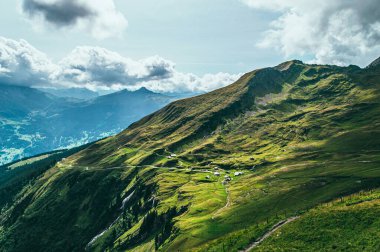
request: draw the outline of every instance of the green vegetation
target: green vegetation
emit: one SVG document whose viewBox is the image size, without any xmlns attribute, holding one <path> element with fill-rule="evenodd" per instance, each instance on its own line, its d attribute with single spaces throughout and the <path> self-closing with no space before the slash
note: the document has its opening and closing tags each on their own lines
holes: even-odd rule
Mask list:
<svg viewBox="0 0 380 252">
<path fill-rule="evenodd" d="M 257 70 L 247 74 L 234 84 L 207 94 L 175 102 L 135 123 L 118 135 L 100 141 L 78 152 L 56 165 L 34 180 L 32 186 L 25 186 L 2 212 L 0 218 L 0 246 L 8 251 L 22 251 L 26 249 L 60 251 L 142 251 L 237 251 L 244 248 L 267 232 L 277 221 L 307 213 L 300 220 L 289 224 L 289 228 L 308 219 L 318 205 L 355 193 L 380 187 L 380 69 L 376 67 L 363 69 L 353 66 L 346 67 L 307 65 L 297 61 L 290 61 L 273 68 Z M 259 249 L 275 248 L 268 238 Z M 377 243 L 366 242 L 366 250 L 376 250 Z M 312 228 L 308 235 L 297 243 L 301 247 L 313 233 Z M 325 246 L 320 239 L 312 249 L 317 250 Z M 285 238 L 281 242 L 285 245 L 291 241 Z M 341 244 L 326 244 L 343 248 Z M 317 241 L 324 236 L 314 236 Z M 365 212 L 358 210 L 357 216 Z"/>
<path fill-rule="evenodd" d="M 7 204 L 12 202 L 17 194 L 26 186 L 31 186 L 36 179 L 49 169 L 53 167 L 60 161 L 72 155 L 87 146 L 81 146 L 83 147 L 74 148 L 70 150 L 65 150 L 55 151 L 39 155 L 34 157 L 28 158 L 23 159 L 6 165 L 0 166 L 0 210 Z"/>
<path fill-rule="evenodd" d="M 341 251 L 380 251 L 380 223 L 379 219 L 380 209 L 380 190 L 363 192 L 328 203 L 311 210 L 296 221 L 283 227 L 260 245 L 256 251 L 328 251 L 332 250 Z"/>
</svg>

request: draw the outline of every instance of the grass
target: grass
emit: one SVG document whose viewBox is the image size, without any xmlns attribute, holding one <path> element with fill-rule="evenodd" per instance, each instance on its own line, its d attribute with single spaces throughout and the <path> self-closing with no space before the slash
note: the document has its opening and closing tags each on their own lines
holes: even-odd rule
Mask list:
<svg viewBox="0 0 380 252">
<path fill-rule="evenodd" d="M 255 251 L 355 251 L 378 251 L 380 248 L 380 243 L 378 238 L 380 235 L 380 222 L 378 218 L 380 211 L 380 189 L 373 191 L 362 192 L 327 203 L 310 210 L 299 219 L 285 226 L 276 232 L 259 246 Z"/>
<path fill-rule="evenodd" d="M 211 252 L 237 252 L 243 250 L 249 246 L 253 242 L 263 235 L 269 228 L 278 222 L 280 215 L 278 218 L 272 219 L 266 222 L 262 223 L 258 223 L 254 226 L 237 231 L 231 233 L 221 238 L 218 238 L 211 241 L 202 246 L 202 245 L 193 251 L 200 252 L 206 251 Z"/>
</svg>

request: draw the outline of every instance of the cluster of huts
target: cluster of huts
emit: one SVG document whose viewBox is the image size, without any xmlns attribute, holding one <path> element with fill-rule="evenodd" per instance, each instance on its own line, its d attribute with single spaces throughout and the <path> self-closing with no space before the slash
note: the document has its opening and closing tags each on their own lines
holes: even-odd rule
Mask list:
<svg viewBox="0 0 380 252">
<path fill-rule="evenodd" d="M 224 176 L 224 180 L 223 180 L 222 184 L 224 184 L 224 185 L 233 180 L 233 178 L 228 174 L 227 174 Z M 215 172 L 214 170 L 213 175 L 218 177 L 222 175 L 221 174 L 218 170 L 220 169 L 216 168 L 215 167 Z M 244 174 L 245 173 L 241 171 L 238 171 L 234 172 L 234 174 L 235 177 L 240 176 Z M 209 174 L 207 177 L 206 175 L 206 179 L 210 179 L 210 178 Z M 230 172 L 226 172 L 228 173 Z"/>
</svg>

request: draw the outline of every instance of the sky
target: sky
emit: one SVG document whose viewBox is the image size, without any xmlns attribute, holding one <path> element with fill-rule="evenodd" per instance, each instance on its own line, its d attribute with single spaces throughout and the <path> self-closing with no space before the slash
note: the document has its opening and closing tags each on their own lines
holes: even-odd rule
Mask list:
<svg viewBox="0 0 380 252">
<path fill-rule="evenodd" d="M 84 87 L 94 90 L 119 90 L 125 88 L 135 89 L 144 86 L 156 92 L 206 92 L 232 83 L 243 73 L 259 68 L 273 66 L 290 59 L 299 59 L 309 63 L 346 65 L 355 64 L 364 67 L 380 55 L 380 12 L 377 0 L 322 0 L 318 1 L 302 0 L 164 0 L 157 1 L 135 0 L 1 0 L 0 5 L 0 83 L 29 86 Z"/>
</svg>

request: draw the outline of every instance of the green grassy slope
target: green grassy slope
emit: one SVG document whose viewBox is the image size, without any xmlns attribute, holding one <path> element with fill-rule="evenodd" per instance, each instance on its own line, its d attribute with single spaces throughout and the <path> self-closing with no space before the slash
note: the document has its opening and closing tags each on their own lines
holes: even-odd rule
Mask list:
<svg viewBox="0 0 380 252">
<path fill-rule="evenodd" d="M 259 246 L 257 247 L 257 251 L 380 251 L 380 222 L 378 217 L 380 213 L 380 190 L 366 192 L 362 192 L 348 197 L 344 197 L 336 201 L 321 205 L 305 214 L 299 219 L 281 228 Z"/>
<path fill-rule="evenodd" d="M 11 204 L 14 199 L 17 195 L 26 185 L 30 186 L 42 175 L 48 170 L 56 165 L 60 161 L 70 156 L 84 148 L 89 145 L 85 145 L 80 147 L 69 150 L 64 150 L 54 151 L 47 153 L 13 162 L 6 165 L 0 166 L 0 210 L 7 204 Z"/>
<path fill-rule="evenodd" d="M 230 86 L 196 97 L 175 102 L 134 124 L 119 135 L 102 140 L 77 153 L 49 170 L 1 213 L 0 246 L 9 251 L 19 251 L 28 248 L 38 251 L 81 251 L 85 248 L 90 251 L 149 251 L 153 250 L 172 251 L 239 251 L 263 234 L 281 219 L 300 214 L 322 203 L 363 190 L 380 187 L 380 69 L 376 66 L 364 70 L 354 66 L 346 67 L 307 65 L 299 61 L 290 61 L 273 68 L 260 69 L 247 74 Z M 223 184 L 224 176 L 230 176 L 233 180 Z M 244 173 L 235 177 L 236 171 Z M 217 170 L 222 176 L 214 175 Z"/>
</svg>

